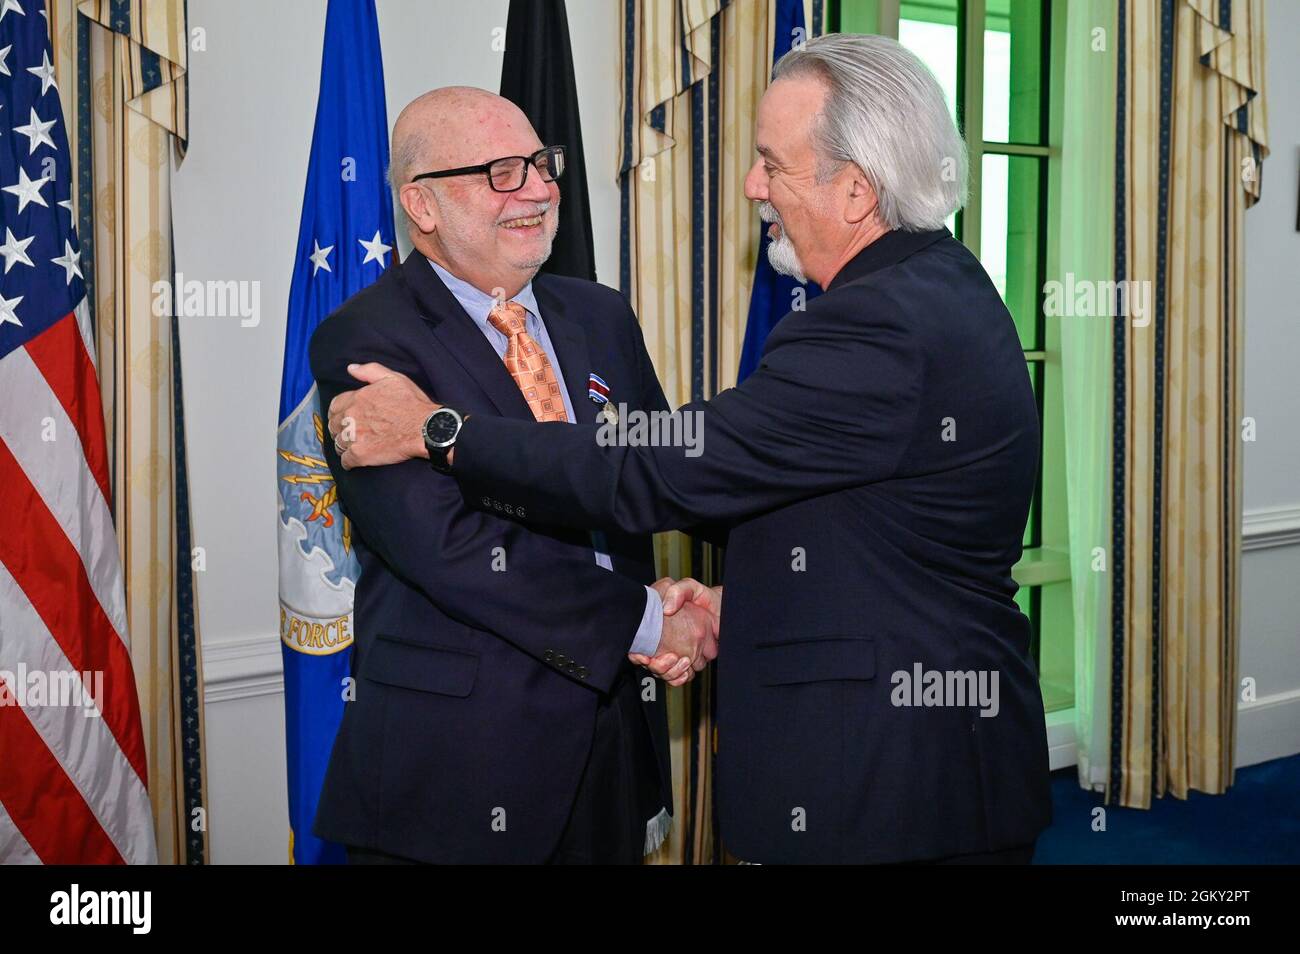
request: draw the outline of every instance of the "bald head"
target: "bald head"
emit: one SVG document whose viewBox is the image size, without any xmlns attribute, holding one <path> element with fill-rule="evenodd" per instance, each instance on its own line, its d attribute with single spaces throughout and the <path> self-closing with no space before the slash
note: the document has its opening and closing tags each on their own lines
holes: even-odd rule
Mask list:
<svg viewBox="0 0 1300 954">
<path fill-rule="evenodd" d="M 390 180 L 395 190 L 422 172 L 482 163 L 505 153 L 484 154 L 484 149 L 497 140 L 527 139 L 531 146 L 521 154 L 529 154 L 541 147 L 529 120 L 514 103 L 496 94 L 476 87 L 451 86 L 428 91 L 410 102 L 399 114 L 392 132 Z"/>
<path fill-rule="evenodd" d="M 484 171 L 411 181 L 423 173 L 481 166 L 499 158 L 535 155 L 543 146 L 526 115 L 511 101 L 483 89 L 455 86 L 428 91 L 408 104 L 397 117 L 392 134 L 390 180 L 407 219 L 411 243 L 422 254 L 489 294 L 501 288 L 510 296 L 528 282 L 549 256 L 558 223 L 559 186 L 528 164 L 521 188 L 508 192 L 495 191 Z"/>
</svg>

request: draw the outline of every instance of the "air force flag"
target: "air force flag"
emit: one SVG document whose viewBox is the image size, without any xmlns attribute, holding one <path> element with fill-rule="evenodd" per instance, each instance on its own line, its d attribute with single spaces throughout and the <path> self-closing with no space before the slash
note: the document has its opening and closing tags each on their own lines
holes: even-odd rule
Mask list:
<svg viewBox="0 0 1300 954">
<path fill-rule="evenodd" d="M 291 860 L 295 863 L 345 863 L 343 846 L 321 841 L 310 834 L 325 770 L 342 716 L 351 660 L 353 592 L 358 571 L 349 522 L 342 514 L 321 446 L 328 433 L 318 411 L 316 389 L 309 370 L 307 346 L 313 331 L 331 311 L 381 275 L 395 246 L 392 201 L 385 179 L 388 161 L 386 107 L 377 22 L 373 0 L 330 0 L 326 20 L 321 79 L 289 304 L 278 430 L 279 554 L 280 630 L 285 690 Z"/>
</svg>

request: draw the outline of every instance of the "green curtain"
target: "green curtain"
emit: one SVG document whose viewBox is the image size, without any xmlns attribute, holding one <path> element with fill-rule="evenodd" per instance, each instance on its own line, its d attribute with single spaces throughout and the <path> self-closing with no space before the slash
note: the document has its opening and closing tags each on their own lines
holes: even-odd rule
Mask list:
<svg viewBox="0 0 1300 954">
<path fill-rule="evenodd" d="M 1074 615 L 1075 727 L 1080 785 L 1091 788 L 1105 784 L 1109 759 L 1108 728 L 1111 572 L 1110 525 L 1112 366 L 1112 321 L 1094 317 L 1063 317 L 1060 322 L 1070 559 Z M 1060 275 L 1050 277 L 1070 288 L 1070 282 L 1107 282 L 1114 278 L 1114 207 L 1116 31 L 1116 0 L 1069 0 L 1066 26 L 1062 136 L 1062 179 L 1059 242 Z"/>
</svg>

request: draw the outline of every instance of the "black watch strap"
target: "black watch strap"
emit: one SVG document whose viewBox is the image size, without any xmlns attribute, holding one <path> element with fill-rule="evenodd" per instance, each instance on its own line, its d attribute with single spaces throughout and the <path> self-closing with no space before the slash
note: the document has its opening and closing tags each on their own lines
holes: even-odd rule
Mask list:
<svg viewBox="0 0 1300 954">
<path fill-rule="evenodd" d="M 448 459 L 450 452 L 454 446 L 460 430 L 467 418 L 453 409 L 444 407 L 430 415 L 423 428 L 423 436 L 431 467 L 438 473 L 448 474 L 451 468 Z M 429 423 L 435 416 L 451 412 L 459 422 L 455 432 L 449 441 L 436 443 L 430 439 Z"/>
<path fill-rule="evenodd" d="M 426 445 L 429 455 L 430 466 L 439 473 L 444 474 L 450 473 L 451 466 L 448 460 L 448 456 L 451 448 L 436 448 Z"/>
</svg>

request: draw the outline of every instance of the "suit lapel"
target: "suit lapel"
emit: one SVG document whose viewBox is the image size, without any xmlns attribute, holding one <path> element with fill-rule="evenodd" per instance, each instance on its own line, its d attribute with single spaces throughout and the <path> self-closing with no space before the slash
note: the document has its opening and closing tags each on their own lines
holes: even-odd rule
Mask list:
<svg viewBox="0 0 1300 954">
<path fill-rule="evenodd" d="M 594 419 L 594 413 L 587 413 L 593 408 L 588 395 L 588 384 L 591 367 L 585 330 L 573 316 L 567 313 L 563 300 L 548 287 L 541 275 L 533 281 L 533 289 L 555 354 L 550 357 L 559 364 L 570 399 L 576 423 L 585 423 Z"/>
<path fill-rule="evenodd" d="M 537 275 L 533 282 L 533 290 L 552 348 L 551 359 L 560 369 L 569 395 L 575 422 L 581 424 L 594 420 L 593 406 L 588 397 L 588 382 L 591 369 L 585 329 L 567 310 L 564 300 L 550 288 L 543 275 Z M 608 555 L 611 551 L 602 530 L 586 532 L 574 528 L 555 531 L 579 546 L 592 546 Z"/>
<path fill-rule="evenodd" d="M 444 284 L 422 253 L 413 250 L 402 263 L 402 278 L 420 306 L 421 315 L 429 324 L 447 353 L 460 364 L 502 416 L 533 420 L 533 415 L 516 383 L 484 335 Z"/>
</svg>

